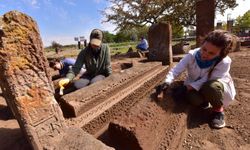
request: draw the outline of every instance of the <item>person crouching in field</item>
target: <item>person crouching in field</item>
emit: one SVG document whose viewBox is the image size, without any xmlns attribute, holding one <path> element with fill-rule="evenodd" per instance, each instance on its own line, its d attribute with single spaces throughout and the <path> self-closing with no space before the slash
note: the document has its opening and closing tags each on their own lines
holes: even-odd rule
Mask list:
<svg viewBox="0 0 250 150">
<path fill-rule="evenodd" d="M 53 80 L 63 77 L 66 77 L 66 75 L 69 71 L 71 67 L 75 64 L 76 60 L 73 58 L 64 58 L 66 59 L 58 60 L 54 60 L 49 62 L 49 66 L 55 70 L 58 70 L 59 71 L 59 75 L 53 76 L 52 79 Z M 84 64 L 81 69 L 79 74 L 81 75 L 86 71 L 85 66 Z"/>
<path fill-rule="evenodd" d="M 211 127 L 216 128 L 222 128 L 226 125 L 224 118 L 224 107 L 228 106 L 231 101 L 235 98 L 236 93 L 234 85 L 232 78 L 229 73 L 232 60 L 230 58 L 228 54 L 232 47 L 232 44 L 234 39 L 233 35 L 226 31 L 220 30 L 216 30 L 209 33 L 205 38 L 200 48 L 190 50 L 188 54 L 173 68 L 169 72 L 166 76 L 165 82 L 161 85 L 162 89 L 166 89 L 173 81 L 173 80 L 185 70 L 187 70 L 188 75 L 183 85 L 173 90 L 173 97 L 175 100 L 181 97 L 186 97 L 184 98 L 193 105 L 205 108 L 211 104 L 213 113 L 212 114 Z"/>
<path fill-rule="evenodd" d="M 104 79 L 112 73 L 111 65 L 111 61 L 110 50 L 108 46 L 108 45 L 102 43 L 103 37 L 103 33 L 102 31 L 98 29 L 93 29 L 90 35 L 90 42 L 87 47 L 82 50 L 79 54 L 76 60 L 76 62 L 69 71 L 65 78 L 59 81 L 59 85 L 60 87 L 64 87 L 71 82 L 74 78 L 79 72 L 83 64 L 85 64 L 86 70 L 86 71 L 78 80 L 74 81 L 73 82 L 73 87 L 70 92 L 74 90 L 80 89 L 87 86 L 88 85 Z"/>
</svg>

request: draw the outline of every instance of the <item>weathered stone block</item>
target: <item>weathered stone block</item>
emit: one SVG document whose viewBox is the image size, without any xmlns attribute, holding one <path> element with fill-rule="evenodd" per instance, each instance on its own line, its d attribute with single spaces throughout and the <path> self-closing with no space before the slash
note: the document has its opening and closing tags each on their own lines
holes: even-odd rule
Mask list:
<svg viewBox="0 0 250 150">
<path fill-rule="evenodd" d="M 61 97 L 60 102 L 66 108 L 62 110 L 64 110 L 67 116 L 75 117 L 77 118 L 71 118 L 68 123 L 75 126 L 82 127 L 91 134 L 95 134 L 96 131 L 101 128 L 110 121 L 114 118 L 125 112 L 136 103 L 138 102 L 139 98 L 143 96 L 153 88 L 161 81 L 162 81 L 169 67 L 162 66 L 160 62 L 151 62 L 149 63 L 145 63 L 135 64 L 132 68 L 128 69 L 123 72 L 114 74 L 106 79 L 84 88 L 71 93 L 65 95 Z"/>
<path fill-rule="evenodd" d="M 165 65 L 168 65 L 172 63 L 172 43 L 171 45 L 172 39 L 172 34 L 171 25 L 166 23 L 159 23 L 152 25 L 149 29 L 148 35 L 149 45 L 149 60 L 156 61 L 163 61 L 161 62 Z"/>
<path fill-rule="evenodd" d="M 173 53 L 173 55 L 180 54 L 184 54 L 188 52 L 191 48 L 191 47 L 188 43 L 186 44 L 182 41 L 178 43 L 172 47 Z"/>
<path fill-rule="evenodd" d="M 47 69 L 48 65 L 47 59 L 45 57 L 42 43 L 36 23 L 31 17 L 17 11 L 12 11 L 0 17 L 1 36 L 0 37 L 0 83 L 1 88 L 8 105 L 14 114 L 23 132 L 33 149 L 56 149 L 61 145 L 57 145 L 70 138 L 76 142 L 69 142 L 68 145 L 69 149 L 72 145 L 76 149 L 82 149 L 83 143 L 80 142 L 87 140 L 85 138 L 91 136 L 84 132 L 79 128 L 67 128 L 60 108 L 54 97 L 54 89 Z M 67 136 L 62 136 L 68 134 L 67 130 L 73 130 L 78 132 L 81 136 L 80 139 L 77 135 Z M 91 142 L 88 144 L 98 144 L 91 147 L 101 147 L 104 149 L 109 149 L 104 144 L 100 144 L 100 142 Z M 92 136 L 91 141 L 97 141 Z M 80 143 L 79 145 L 74 143 Z"/>
</svg>

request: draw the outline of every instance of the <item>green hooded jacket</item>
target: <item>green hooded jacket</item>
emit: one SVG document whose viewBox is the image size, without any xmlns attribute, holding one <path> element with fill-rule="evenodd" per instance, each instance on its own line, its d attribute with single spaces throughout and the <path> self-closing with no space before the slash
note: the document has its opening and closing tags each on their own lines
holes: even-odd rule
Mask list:
<svg viewBox="0 0 250 150">
<path fill-rule="evenodd" d="M 85 64 L 86 70 L 86 74 L 92 78 L 98 75 L 103 75 L 107 77 L 108 76 L 112 73 L 111 62 L 110 50 L 107 44 L 101 44 L 100 48 L 100 52 L 96 55 L 90 45 L 90 43 L 87 47 L 80 52 L 73 67 L 71 68 L 66 76 L 66 77 L 70 79 L 70 81 L 74 79 L 74 78 L 80 71 L 83 65 L 84 64 Z"/>
</svg>

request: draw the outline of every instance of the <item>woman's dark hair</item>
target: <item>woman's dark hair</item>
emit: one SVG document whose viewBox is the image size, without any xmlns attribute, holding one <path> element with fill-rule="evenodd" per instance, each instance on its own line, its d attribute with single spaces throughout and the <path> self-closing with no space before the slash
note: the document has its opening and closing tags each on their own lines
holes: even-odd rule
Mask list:
<svg viewBox="0 0 250 150">
<path fill-rule="evenodd" d="M 222 59 L 227 56 L 229 52 L 232 48 L 233 46 L 233 42 L 235 39 L 235 37 L 230 33 L 226 31 L 222 30 L 215 30 L 211 32 L 205 37 L 205 38 L 203 42 L 203 43 L 205 42 L 209 42 L 216 46 L 216 47 L 221 48 L 220 57 L 220 59 Z"/>
<path fill-rule="evenodd" d="M 49 67 L 53 68 L 55 66 L 56 62 L 54 61 L 50 61 L 49 63 Z"/>
<path fill-rule="evenodd" d="M 53 68 L 56 64 L 57 63 L 61 61 L 59 59 L 55 59 L 50 61 L 49 62 L 49 67 Z"/>
<path fill-rule="evenodd" d="M 210 70 L 208 74 L 208 78 L 210 78 L 212 73 L 212 72 L 217 64 L 225 57 L 226 57 L 231 50 L 232 50 L 233 44 L 235 42 L 236 38 L 236 36 L 226 31 L 222 30 L 215 30 L 211 32 L 205 37 L 205 38 L 203 42 L 209 42 L 216 46 L 216 47 L 221 48 L 220 54 L 220 58 L 214 65 Z"/>
</svg>

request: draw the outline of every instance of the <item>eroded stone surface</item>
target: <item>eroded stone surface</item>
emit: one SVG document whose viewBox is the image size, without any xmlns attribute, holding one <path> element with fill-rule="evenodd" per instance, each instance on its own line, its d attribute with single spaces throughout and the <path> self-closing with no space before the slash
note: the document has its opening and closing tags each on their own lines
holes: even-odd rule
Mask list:
<svg viewBox="0 0 250 150">
<path fill-rule="evenodd" d="M 188 109 L 181 104 L 175 104 L 172 99 L 170 95 L 171 88 L 165 93 L 162 100 L 155 101 L 149 95 L 142 100 L 136 105 L 132 107 L 129 111 L 113 121 L 109 125 L 108 133 L 113 142 L 111 145 L 118 149 L 121 147 L 127 149 L 141 149 L 145 150 L 158 149 L 179 149 L 176 147 L 182 139 L 181 139 L 187 125 L 186 122 L 187 116 L 185 113 Z"/>
<path fill-rule="evenodd" d="M 69 109 L 67 111 L 77 115 L 76 118 L 70 118 L 67 122 L 69 125 L 81 127 L 86 131 L 92 134 L 96 134 L 97 131 L 108 123 L 114 118 L 119 117 L 123 113 L 129 110 L 136 103 L 146 94 L 152 89 L 161 81 L 162 81 L 169 67 L 162 66 L 160 62 L 152 62 L 148 63 L 143 63 L 136 65 L 132 68 L 120 73 L 114 74 L 106 79 L 97 83 L 87 87 L 66 95 L 62 97 L 61 101 L 64 101 Z"/>
<path fill-rule="evenodd" d="M 109 148 L 99 142 L 91 136 L 85 133 L 79 128 L 70 128 L 82 135 L 79 139 L 78 135 L 67 136 L 65 140 L 63 135 L 67 135 L 69 129 L 67 128 L 60 108 L 54 97 L 54 89 L 48 72 L 46 68 L 48 68 L 48 64 L 44 54 L 42 42 L 39 33 L 39 31 L 35 22 L 32 18 L 22 13 L 15 11 L 7 13 L 0 18 L 1 33 L 0 40 L 0 84 L 1 88 L 8 105 L 14 114 L 21 128 L 30 144 L 33 149 L 56 149 L 62 141 L 66 141 L 65 143 L 69 147 L 73 146 L 77 149 L 83 149 L 77 146 L 79 145 L 71 142 L 73 140 L 82 146 L 81 140 L 82 141 L 86 140 L 86 136 L 91 137 L 89 144 L 98 144 L 96 145 L 90 145 L 95 149 L 94 147 L 100 147 L 108 149 Z M 67 138 L 71 138 L 72 140 L 67 140 Z"/>
<path fill-rule="evenodd" d="M 160 23 L 152 25 L 149 29 L 148 35 L 149 45 L 149 60 L 158 61 L 163 61 L 161 62 L 165 65 L 168 65 L 172 63 L 172 43 L 171 45 L 172 37 L 171 39 L 172 35 L 171 25 L 166 23 Z"/>
</svg>

